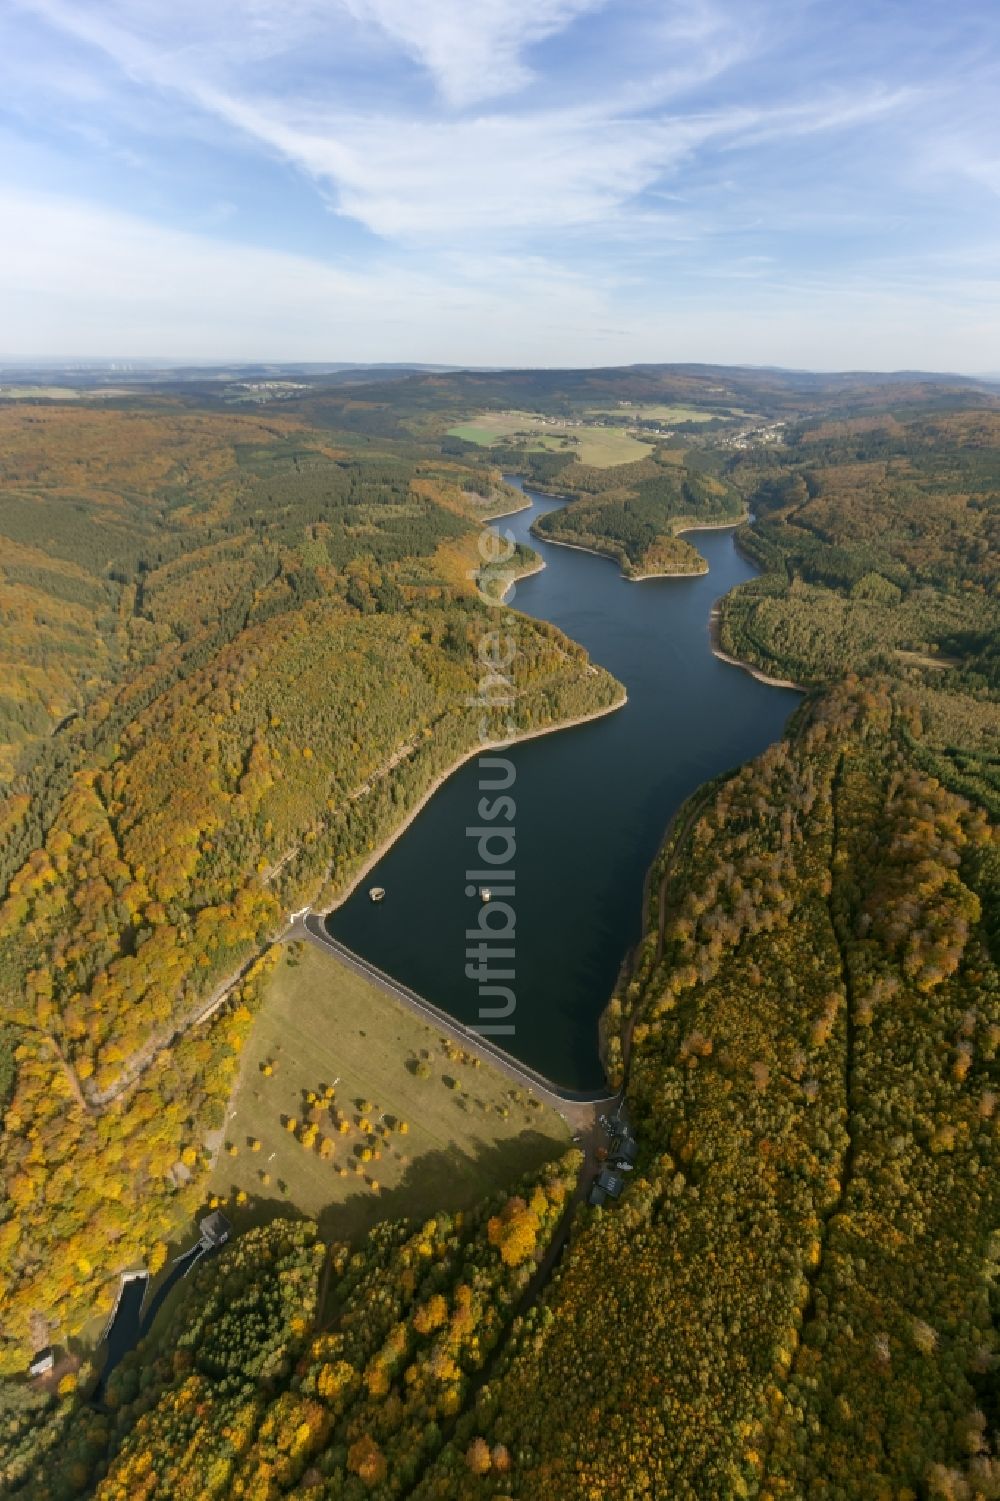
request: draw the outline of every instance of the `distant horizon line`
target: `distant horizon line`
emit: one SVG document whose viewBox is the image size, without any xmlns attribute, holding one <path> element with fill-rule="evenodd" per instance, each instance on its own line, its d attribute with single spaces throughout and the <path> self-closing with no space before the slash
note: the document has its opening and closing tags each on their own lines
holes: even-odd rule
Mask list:
<svg viewBox="0 0 1000 1501">
<path fill-rule="evenodd" d="M 964 371 L 900 367 L 886 368 L 855 366 L 800 366 L 765 363 L 700 360 L 637 360 L 628 362 L 559 364 L 438 362 L 413 359 L 379 360 L 326 360 L 267 357 L 169 357 L 142 355 L 100 355 L 35 356 L 0 354 L 0 369 L 43 368 L 68 371 L 107 370 L 128 374 L 130 369 L 171 371 L 180 369 L 223 370 L 227 369 L 270 368 L 322 371 L 365 370 L 408 370 L 431 373 L 508 373 L 522 371 L 568 372 L 580 370 L 681 369 L 730 370 L 802 375 L 915 377 L 923 379 L 951 378 L 1000 382 L 1000 371 Z"/>
</svg>

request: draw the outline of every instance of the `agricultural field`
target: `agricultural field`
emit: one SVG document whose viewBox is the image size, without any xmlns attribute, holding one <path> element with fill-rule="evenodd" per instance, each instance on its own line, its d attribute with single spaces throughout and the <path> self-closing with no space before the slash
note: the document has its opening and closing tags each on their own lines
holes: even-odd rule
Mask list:
<svg viewBox="0 0 1000 1501">
<path fill-rule="evenodd" d="M 597 467 L 609 467 L 643 458 L 650 452 L 649 446 L 620 429 L 562 423 L 527 411 L 485 412 L 471 421 L 451 428 L 447 434 L 484 447 L 517 437 L 529 439 L 525 447 L 553 451 L 571 450 L 579 462 Z"/>
<path fill-rule="evenodd" d="M 210 1188 L 239 1228 L 297 1211 L 317 1221 L 325 1238 L 354 1239 L 385 1217 L 423 1218 L 439 1209 L 464 1209 L 567 1150 L 570 1136 L 563 1120 L 501 1075 L 462 1056 L 433 1029 L 334 958 L 311 947 L 286 949 L 274 972 L 246 1049 Z"/>
<path fill-rule="evenodd" d="M 741 417 L 749 414 L 733 410 L 721 411 L 709 411 L 685 405 L 654 404 L 637 404 L 626 407 L 619 407 L 595 409 L 590 415 L 597 416 L 612 416 L 640 421 L 658 421 L 670 423 L 706 422 L 718 417 Z"/>
<path fill-rule="evenodd" d="M 82 389 L 66 386 L 52 386 L 2 385 L 0 389 L 0 400 L 47 400 L 70 401 L 127 397 L 132 394 L 128 389 L 108 387 Z"/>
</svg>

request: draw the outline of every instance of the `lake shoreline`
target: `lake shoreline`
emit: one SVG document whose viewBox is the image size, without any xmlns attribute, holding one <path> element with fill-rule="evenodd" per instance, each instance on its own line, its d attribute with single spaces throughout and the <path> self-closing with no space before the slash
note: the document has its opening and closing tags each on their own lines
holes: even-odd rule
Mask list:
<svg viewBox="0 0 1000 1501">
<path fill-rule="evenodd" d="M 710 571 L 707 562 L 703 568 L 682 569 L 631 574 L 620 571 L 620 578 L 628 582 L 640 582 L 658 579 L 697 578 L 706 576 Z M 555 538 L 532 527 L 530 533 L 540 541 L 588 553 L 616 564 L 621 568 L 619 559 L 612 553 Z M 734 529 L 744 524 L 749 518 L 749 513 L 745 513 L 738 518 L 716 523 L 694 523 L 680 527 L 672 534 L 678 537 L 690 532 Z M 551 493 L 538 491 L 542 494 Z"/>
<path fill-rule="evenodd" d="M 546 565 L 544 559 L 538 557 L 535 564 L 516 574 L 507 586 L 501 598 L 501 603 L 506 603 L 509 595 L 513 593 L 519 583 L 544 571 Z"/>
<path fill-rule="evenodd" d="M 749 512 L 744 512 L 739 518 L 713 523 L 705 523 L 695 522 L 682 526 L 674 532 L 675 537 L 694 531 L 712 531 L 734 529 L 746 523 L 750 518 Z"/>
<path fill-rule="evenodd" d="M 629 582 L 640 582 L 658 579 L 693 578 L 705 577 L 709 572 L 708 566 L 702 569 L 695 569 L 645 573 L 632 575 L 622 574 L 623 580 Z"/>
<path fill-rule="evenodd" d="M 619 561 L 613 554 L 578 544 L 573 544 L 532 530 L 532 535 L 544 543 L 584 552 L 613 563 L 620 567 Z M 704 577 L 708 571 L 707 565 L 704 569 L 649 573 L 638 575 L 630 575 L 620 571 L 619 576 L 623 581 L 638 582 L 661 578 L 677 578 Z"/>
<path fill-rule="evenodd" d="M 347 886 L 332 902 L 322 907 L 312 907 L 312 911 L 324 919 L 346 903 L 374 867 L 405 832 L 444 783 L 462 766 L 478 756 L 508 749 L 533 739 L 577 727 L 604 717 L 625 707 L 629 699 L 626 691 L 615 702 L 589 713 L 527 731 L 505 740 L 481 742 L 458 758 L 452 765 L 437 775 L 402 821 L 371 853 L 357 872 L 351 877 Z"/>
<path fill-rule="evenodd" d="M 767 686 L 787 689 L 804 694 L 808 692 L 808 688 L 789 679 L 771 676 L 752 664 L 726 653 L 720 646 L 721 600 L 712 607 L 709 618 L 709 632 L 712 654 L 719 660 L 739 668 L 761 683 Z"/>
<path fill-rule="evenodd" d="M 583 644 L 591 661 L 606 666 L 627 690 L 611 685 L 602 708 L 555 723 L 485 746 L 451 745 L 410 790 L 411 809 L 386 808 L 379 851 L 362 852 L 317 899 L 315 933 L 324 929 L 354 953 L 454 1016 L 475 1015 L 474 992 L 458 959 L 467 940 L 468 908 L 457 877 L 466 866 L 467 803 L 475 801 L 480 767 L 468 766 L 445 787 L 448 777 L 476 755 L 508 757 L 518 766 L 517 812 L 526 827 L 518 865 L 518 1039 L 511 1050 L 546 1076 L 584 1087 L 594 1076 L 590 1021 L 596 1030 L 626 956 L 644 928 L 634 900 L 657 854 L 650 812 L 661 830 L 698 784 L 751 758 L 779 737 L 796 700 L 743 672 L 735 677 L 715 669 L 706 623 L 712 604 L 759 569 L 736 554 L 732 539 L 743 517 L 708 523 L 699 551 L 711 570 L 678 589 L 619 591 L 620 570 L 578 569 L 564 553 L 549 552 L 543 542 L 609 558 L 597 549 L 530 531 L 536 518 L 563 503 L 533 486 L 526 494 L 536 503 L 498 526 L 520 544 L 537 549 L 524 571 L 540 575 L 512 605 Z M 550 985 L 553 942 L 570 954 L 586 947 L 586 961 L 565 985 Z M 576 740 L 552 741 L 553 732 L 613 712 L 627 700 L 629 715 Z M 386 923 L 368 900 L 368 888 L 376 882 L 407 899 Z M 455 873 L 454 893 L 426 877 L 445 858 Z M 636 875 L 605 891 L 600 872 L 613 867 Z M 513 749 L 521 738 L 549 736 L 523 758 Z M 668 749 L 680 729 L 683 754 L 675 759 Z M 623 850 L 623 807 L 633 838 Z M 522 577 L 508 559 L 505 581 Z"/>
<path fill-rule="evenodd" d="M 490 523 L 521 512 L 532 507 L 532 501 L 522 492 L 523 498 L 523 504 L 506 508 L 500 511 L 482 515 L 474 518 L 485 523 Z"/>
</svg>

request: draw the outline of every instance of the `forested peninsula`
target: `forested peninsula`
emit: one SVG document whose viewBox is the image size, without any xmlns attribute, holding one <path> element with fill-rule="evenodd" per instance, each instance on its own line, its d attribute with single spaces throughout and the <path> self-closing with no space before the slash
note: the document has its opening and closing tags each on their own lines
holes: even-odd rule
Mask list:
<svg viewBox="0 0 1000 1501">
<path fill-rule="evenodd" d="M 619 563 L 624 577 L 633 579 L 706 573 L 707 565 L 694 546 L 677 534 L 700 526 L 735 525 L 743 515 L 743 502 L 738 490 L 711 470 L 721 468 L 704 449 L 689 453 L 661 448 L 648 458 L 629 464 L 597 470 L 572 461 L 554 474 L 555 481 L 580 497 L 560 510 L 549 512 L 534 525 L 538 535 L 546 540 L 584 548 L 610 557 Z"/>
</svg>

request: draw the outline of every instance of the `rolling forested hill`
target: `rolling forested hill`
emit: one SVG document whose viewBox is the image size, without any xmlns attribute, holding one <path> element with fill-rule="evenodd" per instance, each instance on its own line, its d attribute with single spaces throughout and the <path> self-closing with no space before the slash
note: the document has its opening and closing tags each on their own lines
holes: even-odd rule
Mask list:
<svg viewBox="0 0 1000 1501">
<path fill-rule="evenodd" d="M 9 774 L 1 814 L 0 960 L 6 1057 L 0 1234 L 4 1288 L 3 1366 L 14 1372 L 55 1330 L 69 1338 L 111 1305 L 114 1272 L 189 1217 L 203 1193 L 203 1170 L 178 1178 L 177 1165 L 200 1160 L 205 1134 L 219 1126 L 258 993 L 254 963 L 291 909 L 335 892 L 435 778 L 479 742 L 477 641 L 484 611 L 467 576 L 477 567 L 474 477 L 452 463 L 340 451 L 300 422 L 153 408 L 137 412 L 4 408 L 3 587 L 8 617 L 5 716 Z M 512 615 L 518 666 L 515 703 L 492 710 L 497 732 L 542 727 L 612 703 L 617 686 L 557 631 Z M 201 1030 L 189 1029 L 217 991 L 244 971 L 243 984 Z M 79 598 L 65 602 L 68 576 L 79 584 Z"/>
<path fill-rule="evenodd" d="M 992 1496 L 995 1492 L 993 1242 L 997 1224 L 996 1125 L 1000 985 L 991 938 L 997 915 L 997 853 L 984 812 L 921 771 L 898 728 L 891 684 L 845 684 L 803 710 L 791 736 L 705 798 L 678 827 L 653 876 L 649 936 L 623 1007 L 634 1025 L 628 1099 L 646 1151 L 619 1207 L 594 1212 L 581 1227 L 543 1304 L 508 1345 L 501 1369 L 463 1427 L 459 1444 L 502 1442 L 517 1458 L 512 1495 L 734 1497 Z M 421 1498 L 493 1496 L 445 1452 L 415 1494 Z"/>
<path fill-rule="evenodd" d="M 724 518 L 751 510 L 739 542 L 764 570 L 724 603 L 720 648 L 810 690 L 785 739 L 681 809 L 650 876 L 646 936 L 607 1011 L 607 1060 L 642 1142 L 638 1166 L 616 1206 L 576 1209 L 572 1237 L 553 1267 L 546 1258 L 580 1169 L 572 1154 L 470 1214 L 380 1225 L 354 1247 L 318 1246 L 312 1225 L 277 1219 L 204 1267 L 145 1361 L 125 1362 L 98 1410 L 71 1389 L 40 1393 L 12 1379 L 3 1390 L 5 1480 L 32 1498 L 298 1497 L 297 1501 L 706 1498 L 988 1501 L 1000 1493 L 996 1256 L 1000 1045 L 1000 770 L 997 590 L 1000 436 L 994 402 L 959 385 L 724 374 L 726 401 L 790 419 L 783 442 L 733 444 L 714 431 L 613 473 L 546 450 L 483 451 L 447 438 L 448 427 L 483 406 L 661 397 L 688 400 L 719 373 L 626 373 L 421 375 L 243 415 L 186 405 L 99 414 L 108 425 L 89 447 L 90 410 L 8 409 L 11 570 L 3 600 L 20 633 L 6 673 L 8 886 L 0 936 L 6 1024 L 3 1244 L 8 1371 L 61 1326 L 79 1329 L 122 1265 L 200 1200 L 204 1179 L 175 1175 L 223 1112 L 264 981 L 255 959 L 283 909 L 335 885 L 471 736 L 452 705 L 470 683 L 468 541 L 509 457 L 535 481 L 577 497 L 550 525 L 581 545 L 615 545 L 638 572 L 693 499 Z M 543 724 L 611 701 L 616 687 L 557 633 L 522 619 L 523 725 Z M 182 1019 L 248 960 L 240 991 L 194 1042 L 171 1042 Z M 38 518 L 50 499 L 98 545 L 49 547 Z M 80 631 L 90 632 L 89 660 L 72 661 Z"/>
<path fill-rule="evenodd" d="M 779 456 L 749 457 L 739 466 L 757 521 L 742 543 L 766 571 L 726 599 L 721 622 L 721 645 L 742 659 L 806 683 L 821 684 L 845 670 L 888 673 L 911 685 L 908 712 L 924 737 L 923 764 L 950 785 L 983 799 L 995 817 L 1000 807 L 996 702 L 1000 679 L 1000 415 L 991 411 L 928 418 L 883 419 L 800 427 Z"/>
</svg>

